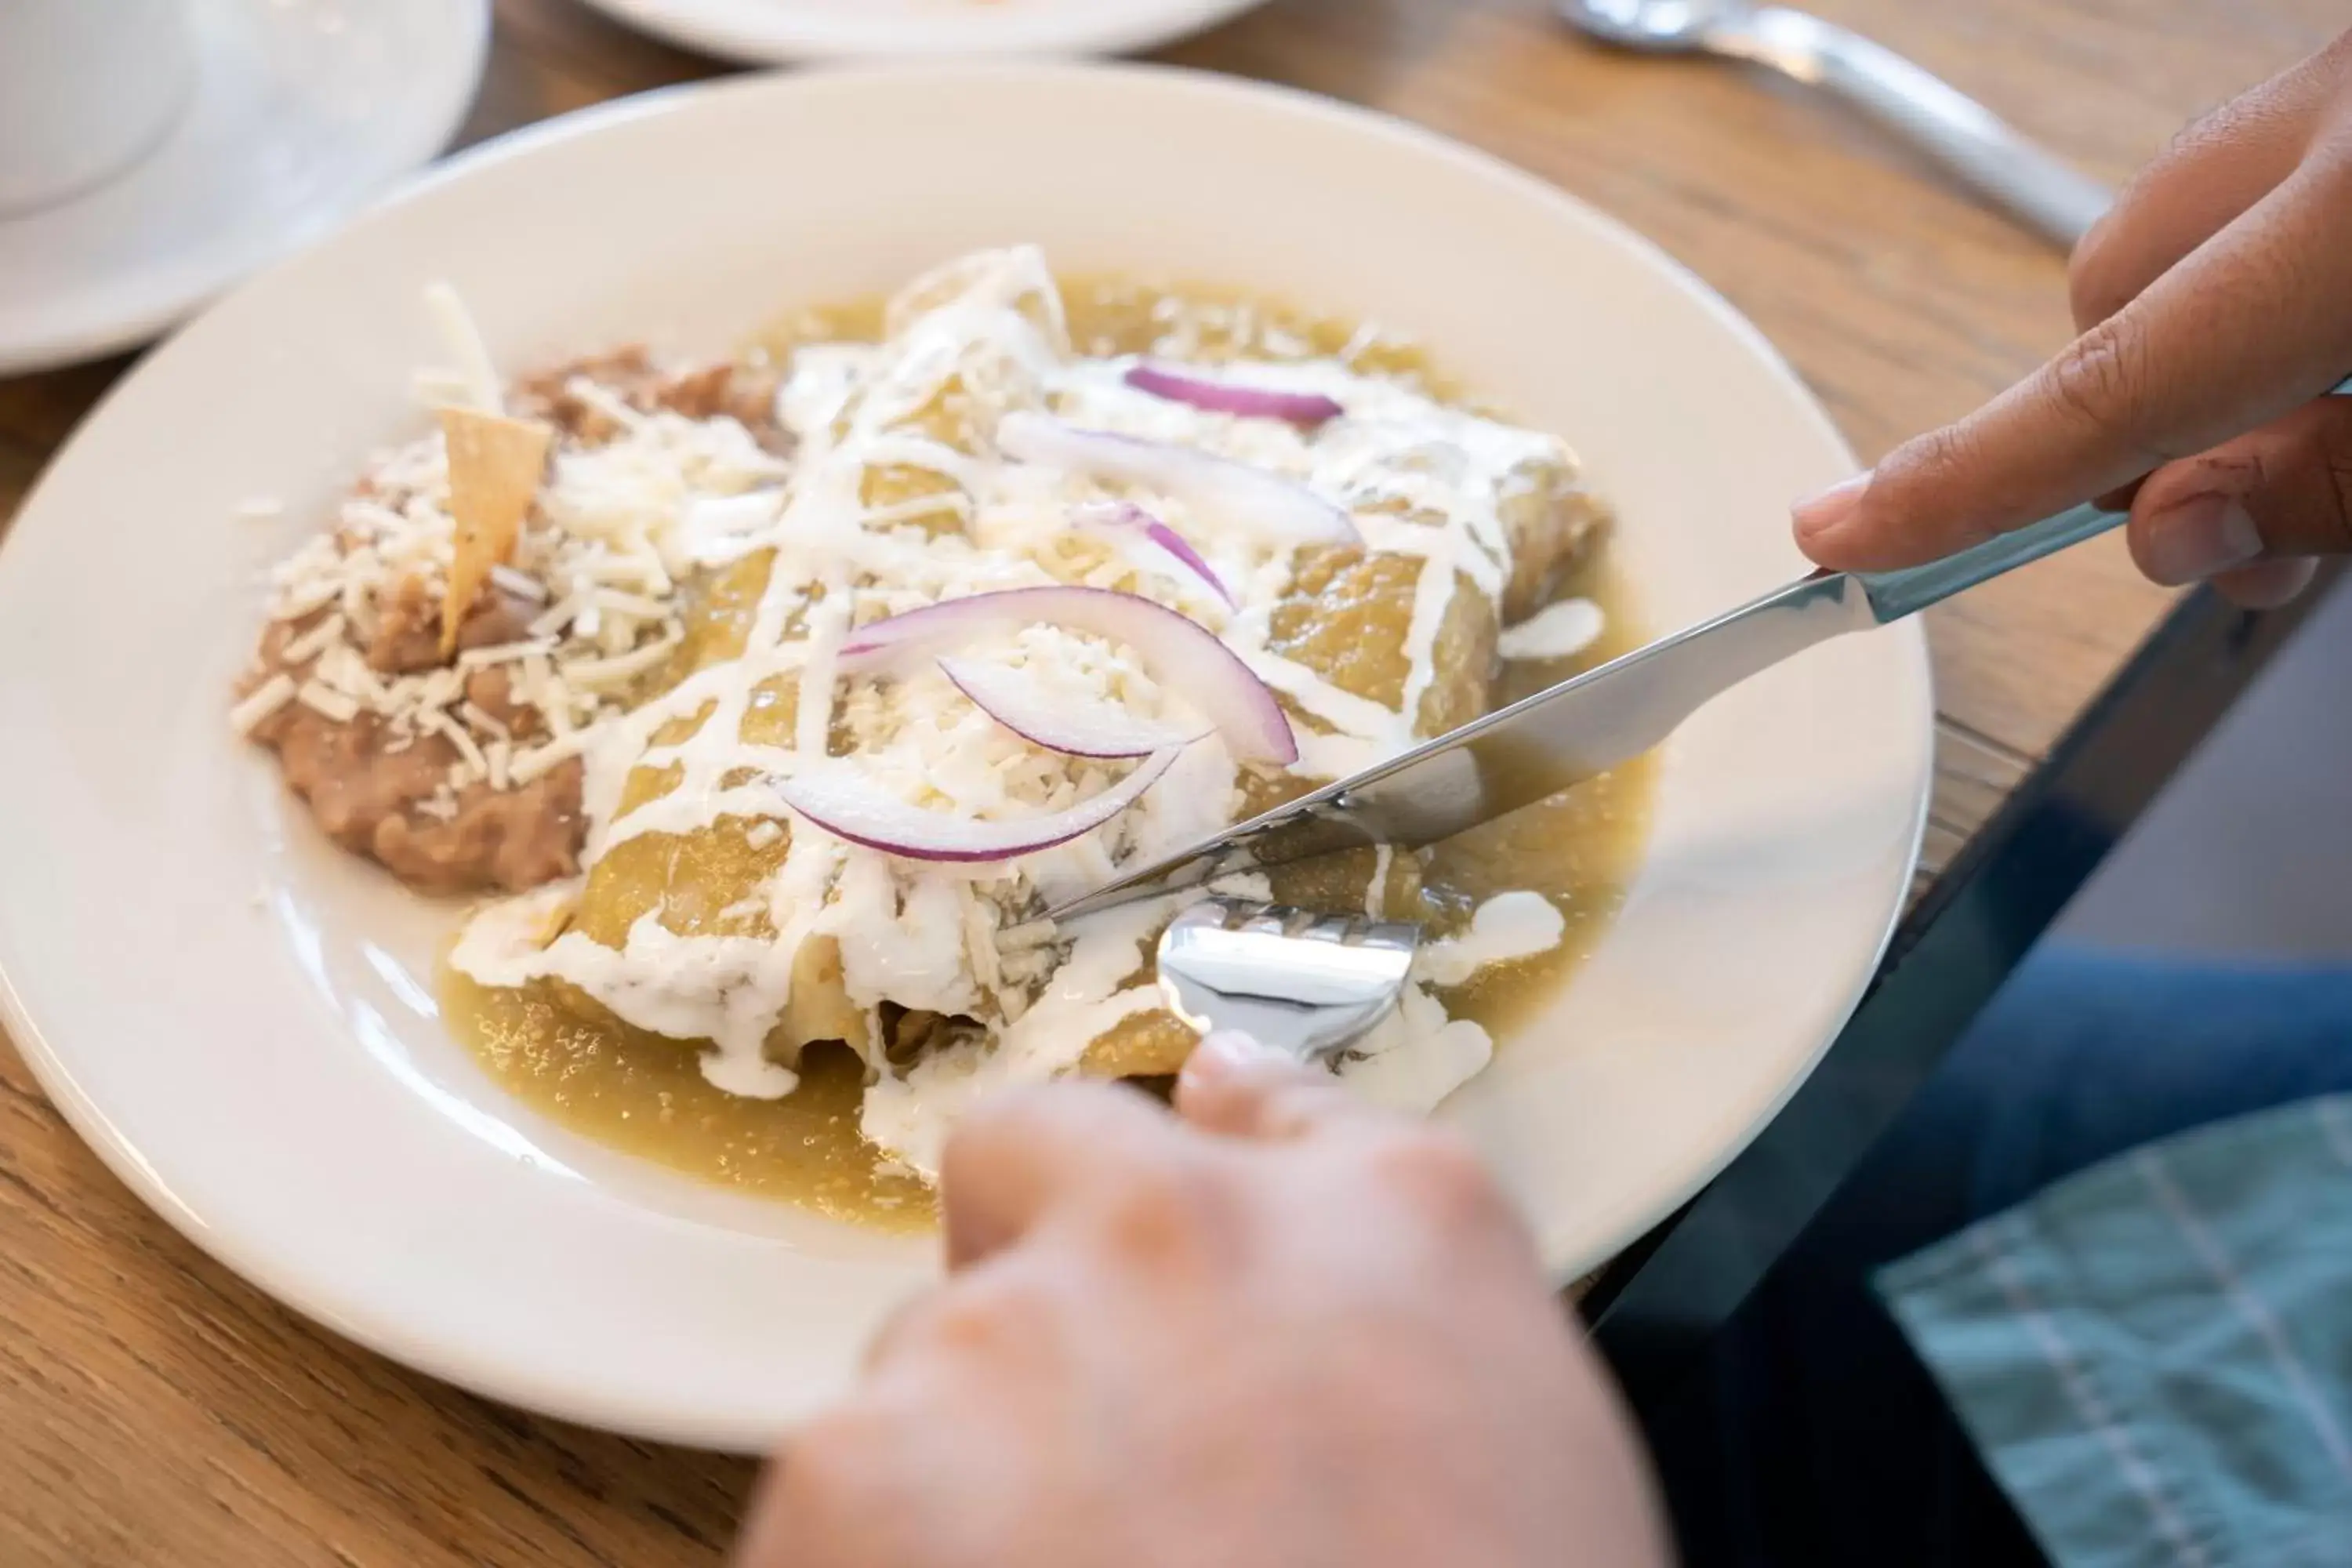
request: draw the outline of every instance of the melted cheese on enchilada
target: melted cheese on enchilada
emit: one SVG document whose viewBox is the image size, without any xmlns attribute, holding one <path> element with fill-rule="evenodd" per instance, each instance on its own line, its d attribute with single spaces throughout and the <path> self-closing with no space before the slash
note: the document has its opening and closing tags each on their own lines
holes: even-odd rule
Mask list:
<svg viewBox="0 0 2352 1568">
<path fill-rule="evenodd" d="M 838 337 L 794 344 L 776 410 L 795 443 L 781 483 L 614 509 L 597 526 L 680 584 L 680 631 L 646 700 L 582 740 L 583 873 L 482 911 L 452 952 L 461 1016 L 512 1062 L 544 1059 L 555 1036 L 600 1040 L 607 1053 L 686 1041 L 705 1087 L 732 1100 L 823 1103 L 826 1126 L 848 1118 L 885 1164 L 928 1175 L 957 1110 L 990 1087 L 1082 1070 L 1134 1075 L 1172 1071 L 1191 1039 L 1160 1007 L 1149 951 L 1175 902 L 1141 903 L 1058 931 L 1038 918 L 1048 904 L 1487 710 L 1496 699 L 1499 631 L 1545 606 L 1568 574 L 1589 571 L 1601 518 L 1561 441 L 1458 406 L 1393 350 L 1269 321 L 1235 331 L 1231 310 L 1152 296 L 1137 331 L 1133 291 L 1089 284 L 1075 311 L 1034 249 L 964 258 L 894 299 L 873 342 Z M 1589 875 L 1432 879 L 1429 858 L 1368 854 L 1299 872 L 1282 895 L 1432 920 L 1450 929 L 1400 1013 L 1342 1068 L 1372 1094 L 1425 1110 L 1486 1060 L 1486 1028 L 1444 1005 L 1484 968 L 1528 967 L 1605 911 L 1631 850 L 1611 851 Z M 860 651 L 867 628 L 948 602 L 1055 586 L 1136 596 L 1204 628 L 1280 702 L 1296 759 L 1249 760 L 1181 668 L 1156 668 L 1119 637 L 1050 620 L 977 628 L 945 658 L 871 659 Z M 1131 804 L 1063 843 L 990 859 L 890 851 L 793 805 L 814 785 L 945 823 L 1009 828 L 1084 810 L 1157 767 Z M 1003 720 L 1013 705 L 1187 740 L 1145 759 L 1080 755 L 1038 744 Z M 1339 410 L 1316 421 L 1229 412 L 1147 389 L 1144 348 L 1156 364 L 1188 351 L 1194 377 Z M 1128 506 L 1180 537 L 1189 563 L 1139 530 L 1091 525 Z M 1638 780 L 1588 797 L 1612 825 L 1638 821 Z M 1317 505 L 1343 518 L 1350 537 L 1301 535 Z M 1287 488 L 1305 503 L 1270 506 L 1234 468 Z M 858 1057 L 847 1091 L 837 1058 L 802 1058 L 836 1041 Z M 1566 883 L 1591 896 L 1560 914 Z"/>
</svg>

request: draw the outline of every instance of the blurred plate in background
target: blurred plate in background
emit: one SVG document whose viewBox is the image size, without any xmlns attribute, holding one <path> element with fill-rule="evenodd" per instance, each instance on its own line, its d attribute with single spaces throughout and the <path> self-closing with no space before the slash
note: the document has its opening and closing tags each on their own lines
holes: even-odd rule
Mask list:
<svg viewBox="0 0 2352 1568">
<path fill-rule="evenodd" d="M 1261 0 L 588 0 L 615 17 L 687 48 L 750 64 L 891 57 L 1058 56 L 1116 54 L 1144 50 L 1203 30 L 1254 7 Z"/>
</svg>

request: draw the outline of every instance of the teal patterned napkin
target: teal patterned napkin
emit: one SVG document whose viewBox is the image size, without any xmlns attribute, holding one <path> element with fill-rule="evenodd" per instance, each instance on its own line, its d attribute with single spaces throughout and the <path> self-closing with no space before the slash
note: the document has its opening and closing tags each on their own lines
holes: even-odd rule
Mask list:
<svg viewBox="0 0 2352 1568">
<path fill-rule="evenodd" d="M 2345 1568 L 2352 1563 L 2352 1095 L 2311 1100 L 2200 1129 L 2107 1161 L 1878 1274 L 1875 1284 L 2046 1552 L 2063 1568 Z"/>
</svg>

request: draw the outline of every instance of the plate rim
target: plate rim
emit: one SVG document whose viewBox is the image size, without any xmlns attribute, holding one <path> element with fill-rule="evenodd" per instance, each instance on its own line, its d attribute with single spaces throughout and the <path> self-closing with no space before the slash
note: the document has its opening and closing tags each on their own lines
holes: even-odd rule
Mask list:
<svg viewBox="0 0 2352 1568">
<path fill-rule="evenodd" d="M 339 243 L 440 186 L 550 145 L 602 133 L 636 120 L 689 111 L 707 99 L 797 90 L 799 84 L 850 77 L 1171 77 L 1202 90 L 1251 100 L 1271 99 L 1367 136 L 1413 146 L 1602 232 L 1677 285 L 1679 293 L 1727 331 L 1795 396 L 1806 420 L 1852 464 L 1853 451 L 1820 401 L 1759 329 L 1704 279 L 1644 236 L 1590 202 L 1503 157 L 1401 117 L 1292 86 L 1152 62 L 895 60 L 829 67 L 818 72 L 761 72 L 670 86 L 519 128 L 470 147 L 405 181 L 318 243 Z M 37 1079 L 75 1132 L 138 1197 L 202 1252 L 300 1315 L 392 1361 L 485 1395 L 565 1419 L 648 1437 L 742 1451 L 751 1434 L 673 1409 L 660 1412 L 608 1399 L 593 1383 L 551 1387 L 453 1343 L 402 1337 L 395 1324 L 362 1321 L 338 1310 L 278 1267 L 270 1247 L 212 1226 L 178 1198 L 93 1101 L 24 1004 L 13 977 L 17 959 L 0 945 L 0 1016 Z M 1859 952 L 1833 1026 L 1775 1096 L 1680 1187 L 1651 1203 L 1630 1204 L 1622 1237 L 1547 1268 L 1562 1288 L 1636 1242 L 1735 1160 L 1808 1080 L 1871 984 L 1909 904 L 1898 890 L 1865 957 Z M 1919 764 L 1904 838 L 1905 889 L 1915 875 L 1933 794 L 1936 704 L 1926 633 L 1915 619 L 1881 631 L 1920 694 L 1916 742 Z M 28 491 L 9 534 L 40 513 L 56 477 L 118 397 L 168 356 L 186 352 L 179 333 L 121 378 L 60 447 Z M 308 246 L 249 275 L 205 309 L 191 327 L 247 290 L 260 290 L 310 251 Z M 8 542 L 0 540 L 0 573 L 5 573 Z"/>
<path fill-rule="evenodd" d="M 1064 38 L 1024 42 L 1018 37 L 996 44 L 959 32 L 940 43 L 882 41 L 897 31 L 848 23 L 835 26 L 814 25 L 783 11 L 769 21 L 744 23 L 700 0 L 584 0 L 611 19 L 672 45 L 717 58 L 751 65 L 940 61 L 952 58 L 972 60 L 1113 56 L 1150 49 L 1205 32 L 1266 4 L 1266 0 L 1154 0 L 1139 14 L 1087 27 L 1073 27 Z"/>
</svg>

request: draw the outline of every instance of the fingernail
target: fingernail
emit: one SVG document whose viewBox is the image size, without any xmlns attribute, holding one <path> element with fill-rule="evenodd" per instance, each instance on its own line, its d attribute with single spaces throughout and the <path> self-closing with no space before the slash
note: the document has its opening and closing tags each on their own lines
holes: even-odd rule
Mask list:
<svg viewBox="0 0 2352 1568">
<path fill-rule="evenodd" d="M 1184 1064 L 1181 1076 L 1195 1082 L 1204 1082 L 1270 1061 L 1286 1060 L 1281 1052 L 1262 1043 L 1243 1031 L 1227 1029 L 1212 1031 L 1202 1038 Z"/>
<path fill-rule="evenodd" d="M 1854 513 L 1874 476 L 1873 470 L 1865 470 L 1797 501 L 1790 510 L 1799 540 L 1811 539 L 1837 530 Z"/>
<path fill-rule="evenodd" d="M 2188 585 L 2252 561 L 2262 553 L 2262 542 L 2249 511 L 2236 498 L 2218 493 L 2190 497 L 2157 513 L 2148 522 L 2142 546 L 2143 564 L 2153 580 L 2168 585 Z"/>
</svg>

